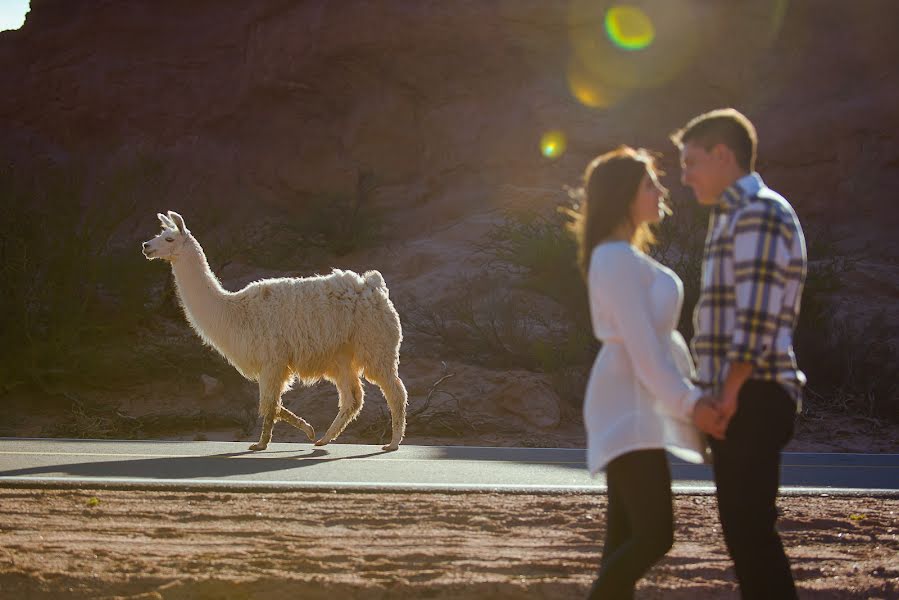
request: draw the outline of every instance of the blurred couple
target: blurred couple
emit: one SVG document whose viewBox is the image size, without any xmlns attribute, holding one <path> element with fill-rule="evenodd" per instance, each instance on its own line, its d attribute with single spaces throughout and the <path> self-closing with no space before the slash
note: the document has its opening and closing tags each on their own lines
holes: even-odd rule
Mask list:
<svg viewBox="0 0 899 600">
<path fill-rule="evenodd" d="M 681 182 L 692 189 L 699 204 L 712 208 L 702 261 L 700 295 L 695 309 L 692 354 L 677 329 L 683 298 L 683 284 L 676 274 L 647 254 L 654 240 L 650 227 L 671 212 L 652 154 L 625 146 L 597 157 L 588 165 L 571 226 L 578 240 L 580 268 L 587 283 L 594 334 L 603 344 L 593 366 L 585 393 L 584 418 L 588 443 L 588 465 L 592 474 L 605 470 L 608 489 L 607 526 L 599 573 L 589 598 L 632 598 L 637 581 L 672 547 L 674 526 L 670 473 L 665 451 L 692 462 L 712 460 L 720 521 L 743 598 L 785 599 L 797 597 L 789 563 L 775 526 L 781 451 L 792 436 L 805 378 L 796 363 L 792 345 L 806 270 L 805 239 L 793 208 L 782 196 L 767 187 L 755 169 L 757 138 L 755 127 L 744 115 L 729 107 L 697 116 L 670 137 L 680 153 Z"/>
</svg>

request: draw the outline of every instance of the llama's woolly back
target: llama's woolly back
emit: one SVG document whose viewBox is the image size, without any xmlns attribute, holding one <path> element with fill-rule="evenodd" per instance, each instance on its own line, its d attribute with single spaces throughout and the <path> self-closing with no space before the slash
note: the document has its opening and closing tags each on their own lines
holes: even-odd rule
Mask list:
<svg viewBox="0 0 899 600">
<path fill-rule="evenodd" d="M 388 298 L 379 273 L 366 279 L 353 272 L 336 270 L 328 275 L 303 278 L 276 278 L 253 282 L 240 291 L 226 296 L 236 322 L 228 329 L 239 333 L 227 340 L 209 336 L 212 345 L 246 375 L 252 378 L 266 365 L 259 364 L 258 357 L 285 356 L 298 373 L 318 370 L 319 364 L 341 351 L 352 350 L 357 337 L 369 337 L 365 323 L 359 322 L 359 316 L 371 313 L 378 315 L 378 321 L 387 318 L 391 330 L 398 329 L 398 318 Z M 400 334 L 397 330 L 385 340 L 391 347 Z"/>
</svg>

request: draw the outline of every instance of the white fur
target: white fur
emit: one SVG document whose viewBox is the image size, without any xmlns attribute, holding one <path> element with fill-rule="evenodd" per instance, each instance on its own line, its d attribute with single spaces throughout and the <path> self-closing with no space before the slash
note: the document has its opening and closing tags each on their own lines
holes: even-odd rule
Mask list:
<svg viewBox="0 0 899 600">
<path fill-rule="evenodd" d="M 245 378 L 259 382 L 259 411 L 264 420 L 260 441 L 249 448 L 256 450 L 265 449 L 271 440 L 273 423 L 283 420 L 305 432 L 313 440 L 315 431 L 306 421 L 281 406 L 281 396 L 296 378 L 308 385 L 323 378 L 334 383 L 338 390 L 339 412 L 327 432 L 315 445 L 324 445 L 335 439 L 363 407 L 363 391 L 360 376 L 381 387 L 392 416 L 392 438 L 384 450 L 395 450 L 404 437 L 407 392 L 398 375 L 399 351 L 402 336 L 400 320 L 389 298 L 388 291 L 380 272 L 368 271 L 363 276 L 351 271 L 334 270 L 330 275 L 304 278 L 278 278 L 255 281 L 236 293 L 225 290 L 210 269 L 201 246 L 185 226 L 183 218 L 170 210 L 167 215 L 157 214 L 164 229 L 159 235 L 143 244 L 143 252 L 148 259 L 160 258 L 171 262 L 179 298 L 188 321 L 204 342 L 219 351 Z"/>
</svg>

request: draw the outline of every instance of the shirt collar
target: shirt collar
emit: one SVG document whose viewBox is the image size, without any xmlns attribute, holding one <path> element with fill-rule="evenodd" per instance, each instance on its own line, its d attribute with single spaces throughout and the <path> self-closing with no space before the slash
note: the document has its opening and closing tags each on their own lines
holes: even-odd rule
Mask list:
<svg viewBox="0 0 899 600">
<path fill-rule="evenodd" d="M 745 198 L 754 196 L 764 187 L 764 183 L 760 176 L 757 172 L 752 172 L 737 180 L 723 192 L 719 199 L 718 208 L 724 212 L 728 212 L 740 205 Z"/>
</svg>

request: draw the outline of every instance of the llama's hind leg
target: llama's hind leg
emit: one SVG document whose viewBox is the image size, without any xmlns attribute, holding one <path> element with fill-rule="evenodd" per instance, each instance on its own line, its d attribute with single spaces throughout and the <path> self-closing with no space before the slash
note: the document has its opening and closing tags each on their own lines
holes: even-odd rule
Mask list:
<svg viewBox="0 0 899 600">
<path fill-rule="evenodd" d="M 262 433 L 258 442 L 251 445 L 249 449 L 254 451 L 266 449 L 271 440 L 273 427 L 280 403 L 280 398 L 286 382 L 284 373 L 279 371 L 270 371 L 262 374 L 259 379 L 259 412 L 263 419 Z"/>
<path fill-rule="evenodd" d="M 311 441 L 315 438 L 315 432 L 313 427 L 305 420 L 282 406 L 279 406 L 277 413 L 276 420 L 285 422 L 303 431 Z"/>
<path fill-rule="evenodd" d="M 337 438 L 349 422 L 356 418 L 363 406 L 364 392 L 359 376 L 346 369 L 335 380 L 339 396 L 339 408 L 338 413 L 331 425 L 323 437 L 314 443 L 317 446 L 325 445 Z"/>
<path fill-rule="evenodd" d="M 408 398 L 407 390 L 396 372 L 394 372 L 384 377 L 374 377 L 373 382 L 380 387 L 388 405 L 391 414 L 392 430 L 391 441 L 381 449 L 388 451 L 397 450 L 404 437 L 406 424 L 406 410 Z"/>
</svg>

